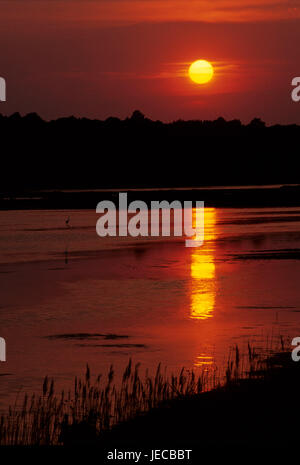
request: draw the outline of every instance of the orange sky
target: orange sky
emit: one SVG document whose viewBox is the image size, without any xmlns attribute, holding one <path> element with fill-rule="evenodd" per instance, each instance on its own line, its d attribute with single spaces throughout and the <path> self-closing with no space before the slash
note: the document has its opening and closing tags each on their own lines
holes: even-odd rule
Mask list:
<svg viewBox="0 0 300 465">
<path fill-rule="evenodd" d="M 137 107 L 150 117 L 165 120 L 180 118 L 211 119 L 221 115 L 227 118 L 239 118 L 246 121 L 258 115 L 268 122 L 300 123 L 300 106 L 292 102 L 290 97 L 292 77 L 300 75 L 300 0 L 274 0 L 151 0 L 9 0 L 0 1 L 0 75 L 7 79 L 8 102 L 0 105 L 0 113 L 36 111 L 46 118 L 71 115 L 105 118 L 111 115 L 125 117 Z M 196 59 L 207 59 L 215 65 L 215 75 L 212 82 L 204 86 L 196 86 L 185 77 L 189 64 Z"/>
<path fill-rule="evenodd" d="M 119 21 L 132 22 L 151 22 L 155 21 L 165 22 L 176 21 L 180 22 L 191 21 L 229 22 L 236 21 L 248 22 L 253 21 L 270 21 L 295 18 L 299 18 L 300 14 L 299 0 L 175 0 L 8 0 L 1 0 L 5 17 L 14 20 L 18 14 L 16 14 L 16 6 L 23 10 L 20 16 L 30 22 L 33 17 L 40 21 L 51 22 L 66 21 L 70 22 L 101 21 L 114 23 Z M 26 2 L 26 8 L 22 5 Z"/>
</svg>

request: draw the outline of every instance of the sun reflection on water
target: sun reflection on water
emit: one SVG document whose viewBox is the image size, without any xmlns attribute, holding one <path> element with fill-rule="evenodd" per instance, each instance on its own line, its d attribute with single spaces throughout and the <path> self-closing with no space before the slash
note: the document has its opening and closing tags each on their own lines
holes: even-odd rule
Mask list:
<svg viewBox="0 0 300 465">
<path fill-rule="evenodd" d="M 195 364 L 194 362 L 195 367 L 201 367 L 207 365 L 213 365 L 213 361 L 214 361 L 212 356 L 202 353 L 196 357 L 196 359 Z"/>
<path fill-rule="evenodd" d="M 190 318 L 195 319 L 203 319 L 212 318 L 215 304 L 215 265 L 214 246 L 212 242 L 215 238 L 216 210 L 212 208 L 206 208 L 204 212 L 204 229 L 205 233 L 203 246 L 199 248 L 191 248 L 191 268 L 190 272 L 191 280 L 191 292 L 190 297 L 191 301 L 190 306 Z M 193 224 L 195 221 L 196 211 L 194 208 L 193 215 Z"/>
</svg>

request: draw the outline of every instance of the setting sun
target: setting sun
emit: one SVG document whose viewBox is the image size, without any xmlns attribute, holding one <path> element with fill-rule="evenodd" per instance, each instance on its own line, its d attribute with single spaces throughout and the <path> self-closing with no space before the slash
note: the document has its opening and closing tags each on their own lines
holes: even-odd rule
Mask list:
<svg viewBox="0 0 300 465">
<path fill-rule="evenodd" d="M 212 79 L 213 75 L 214 72 L 213 67 L 208 61 L 204 60 L 197 60 L 190 65 L 188 73 L 191 80 L 196 83 L 199 84 L 204 84 L 208 82 Z"/>
</svg>

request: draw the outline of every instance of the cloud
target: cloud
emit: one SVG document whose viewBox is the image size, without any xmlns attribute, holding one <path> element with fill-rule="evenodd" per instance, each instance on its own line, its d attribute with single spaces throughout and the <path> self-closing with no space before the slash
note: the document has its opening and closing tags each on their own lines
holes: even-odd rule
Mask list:
<svg viewBox="0 0 300 465">
<path fill-rule="evenodd" d="M 11 18 L 51 22 L 86 22 L 107 23 L 111 24 L 129 22 L 183 22 L 192 21 L 221 22 L 247 22 L 279 20 L 300 18 L 300 0 L 245 0 L 241 3 L 241 0 L 177 0 L 26 0 L 26 8 L 24 8 L 24 0 L 0 0 L 2 13 L 7 19 Z M 18 9 L 17 3 L 23 4 Z"/>
</svg>

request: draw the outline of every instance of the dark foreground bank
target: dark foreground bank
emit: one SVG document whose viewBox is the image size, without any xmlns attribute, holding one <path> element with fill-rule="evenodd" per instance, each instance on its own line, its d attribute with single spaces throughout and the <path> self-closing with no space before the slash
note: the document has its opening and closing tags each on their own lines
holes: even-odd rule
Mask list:
<svg viewBox="0 0 300 465">
<path fill-rule="evenodd" d="M 99 443 L 111 449 L 113 445 L 134 447 L 138 444 L 150 449 L 153 444 L 159 445 L 164 448 L 168 447 L 199 450 L 209 447 L 218 448 L 236 447 L 248 450 L 252 448 L 293 448 L 299 441 L 298 425 L 300 412 L 299 403 L 300 363 L 292 362 L 290 353 L 281 353 L 269 359 L 265 368 L 249 374 L 246 379 L 230 379 L 224 387 L 198 395 L 180 397 L 127 422 L 116 426 L 101 437 Z"/>
<path fill-rule="evenodd" d="M 214 371 L 209 375 L 204 371 L 197 378 L 193 373 L 182 370 L 179 376 L 168 377 L 159 367 L 154 377 L 140 377 L 139 366 L 128 365 L 124 372 L 121 385 L 116 387 L 113 382 L 114 374 L 112 367 L 103 384 L 100 376 L 92 383 L 89 367 L 84 380 L 75 379 L 74 392 L 55 394 L 54 382 L 45 378 L 42 395 L 29 398 L 25 395 L 21 409 L 14 408 L 0 418 L 0 440 L 2 446 L 50 447 L 57 446 L 97 448 L 103 460 L 117 459 L 117 454 L 126 451 L 146 451 L 140 461 L 147 464 L 154 449 L 163 450 L 192 450 L 195 454 L 204 449 L 236 448 L 246 450 L 261 448 L 273 451 L 278 448 L 291 449 L 298 445 L 298 425 L 300 410 L 298 399 L 300 380 L 300 363 L 292 361 L 291 352 L 282 351 L 265 359 L 257 355 L 249 345 L 248 361 L 241 357 L 238 347 L 228 363 L 225 379 Z"/>
</svg>

